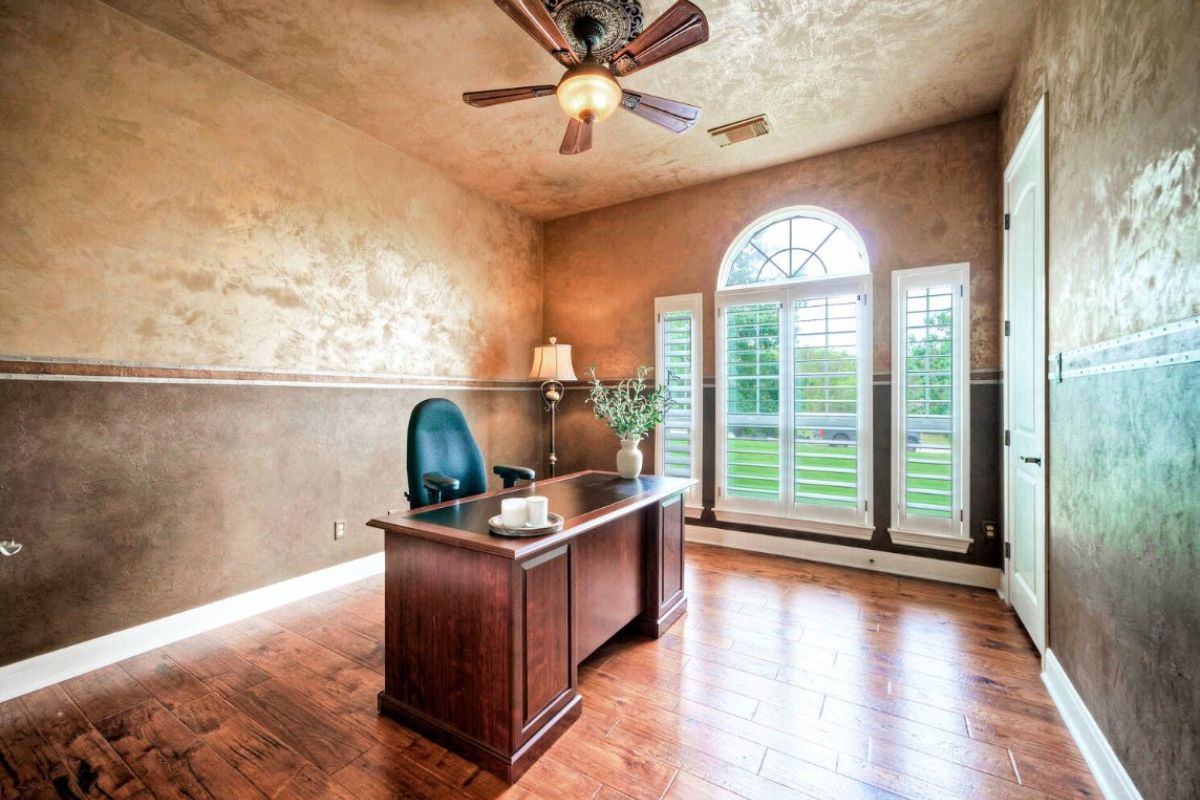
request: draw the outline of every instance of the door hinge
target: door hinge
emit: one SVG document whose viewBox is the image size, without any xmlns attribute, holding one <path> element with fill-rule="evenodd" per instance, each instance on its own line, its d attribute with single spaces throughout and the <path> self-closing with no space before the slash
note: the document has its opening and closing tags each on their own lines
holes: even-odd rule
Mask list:
<svg viewBox="0 0 1200 800">
<path fill-rule="evenodd" d="M 1011 431 L 1007 429 L 1004 432 L 1004 446 L 1011 446 Z"/>
<path fill-rule="evenodd" d="M 965 296 L 965 284 L 960 284 L 960 297 Z"/>
<path fill-rule="evenodd" d="M 865 500 L 864 501 L 864 511 L 869 511 L 869 501 Z"/>
<path fill-rule="evenodd" d="M 1004 559 L 1011 559 L 1011 545 L 1007 540 L 1004 544 Z"/>
<path fill-rule="evenodd" d="M 965 514 L 964 510 L 960 509 L 960 522 L 964 520 L 964 514 Z"/>
<path fill-rule="evenodd" d="M 1011 324 L 1009 320 L 1005 320 L 1004 325 L 1004 336 L 1010 336 L 1011 330 Z"/>
<path fill-rule="evenodd" d="M 1011 215 L 1008 213 L 1004 213 L 1004 230 L 1010 230 L 1011 224 Z"/>
<path fill-rule="evenodd" d="M 719 497 L 723 496 L 723 487 L 718 486 L 717 489 L 717 496 Z"/>
</svg>

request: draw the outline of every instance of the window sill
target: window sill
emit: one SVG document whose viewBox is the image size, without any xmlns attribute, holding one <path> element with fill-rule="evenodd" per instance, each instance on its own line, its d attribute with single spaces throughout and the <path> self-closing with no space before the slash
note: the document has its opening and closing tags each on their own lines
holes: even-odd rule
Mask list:
<svg viewBox="0 0 1200 800">
<path fill-rule="evenodd" d="M 930 533 L 893 528 L 889 528 L 889 532 L 892 542 L 897 545 L 954 552 L 962 554 L 968 551 L 972 542 L 970 538 L 941 534 Z"/>
<path fill-rule="evenodd" d="M 719 522 L 737 523 L 809 533 L 835 536 L 860 540 L 870 540 L 875 530 L 873 526 L 862 524 L 809 520 L 717 508 L 713 512 Z"/>
</svg>

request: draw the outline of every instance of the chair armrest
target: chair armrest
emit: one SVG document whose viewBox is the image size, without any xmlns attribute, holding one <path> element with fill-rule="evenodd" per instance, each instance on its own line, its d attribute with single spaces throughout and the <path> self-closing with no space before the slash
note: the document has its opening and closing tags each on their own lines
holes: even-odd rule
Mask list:
<svg viewBox="0 0 1200 800">
<path fill-rule="evenodd" d="M 501 477 L 505 488 L 509 488 L 515 485 L 516 481 L 521 480 L 533 481 L 536 477 L 536 473 L 533 469 L 524 467 L 505 465 L 493 465 L 493 473 Z"/>
<path fill-rule="evenodd" d="M 439 473 L 432 472 L 423 474 L 422 480 L 424 487 L 429 491 L 440 497 L 443 492 L 457 490 L 460 486 L 460 480 Z"/>
</svg>

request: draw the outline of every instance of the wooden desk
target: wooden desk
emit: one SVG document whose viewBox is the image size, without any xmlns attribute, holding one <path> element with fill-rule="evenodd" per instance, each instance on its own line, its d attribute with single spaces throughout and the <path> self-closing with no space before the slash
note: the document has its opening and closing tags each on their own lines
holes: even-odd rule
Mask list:
<svg viewBox="0 0 1200 800">
<path fill-rule="evenodd" d="M 648 476 L 624 481 L 613 473 L 589 471 L 537 482 L 535 489 L 520 487 L 371 520 L 368 524 L 386 531 L 385 630 L 385 689 L 379 696 L 379 710 L 513 783 L 582 712 L 577 690 L 577 664 L 630 622 L 642 632 L 656 638 L 687 609 L 683 583 L 683 494 L 694 480 Z M 566 518 L 563 531 L 534 539 L 508 539 L 489 534 L 487 520 L 500 511 L 501 498 L 534 494 L 548 496 L 550 509 Z"/>
</svg>

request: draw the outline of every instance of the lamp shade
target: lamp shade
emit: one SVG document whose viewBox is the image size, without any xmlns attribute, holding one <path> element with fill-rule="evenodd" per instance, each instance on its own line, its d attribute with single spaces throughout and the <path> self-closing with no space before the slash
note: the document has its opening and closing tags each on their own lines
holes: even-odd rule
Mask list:
<svg viewBox="0 0 1200 800">
<path fill-rule="evenodd" d="M 529 379 L 564 381 L 573 381 L 577 380 L 573 367 L 571 357 L 571 345 L 558 344 L 555 337 L 550 337 L 548 345 L 535 347 Z"/>
</svg>

